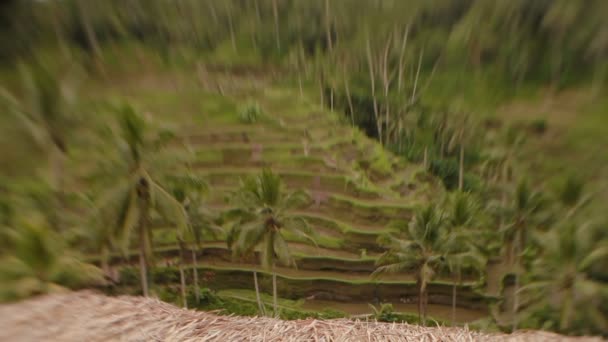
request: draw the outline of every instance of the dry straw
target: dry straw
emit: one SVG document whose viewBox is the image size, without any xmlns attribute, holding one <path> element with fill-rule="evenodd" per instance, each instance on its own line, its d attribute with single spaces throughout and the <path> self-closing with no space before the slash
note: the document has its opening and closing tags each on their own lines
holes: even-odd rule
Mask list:
<svg viewBox="0 0 608 342">
<path fill-rule="evenodd" d="M 43 296 L 18 303 L 0 306 L 0 341 L 282 341 L 471 341 L 493 340 L 500 341 L 546 341 L 577 340 L 600 341 L 596 338 L 568 338 L 548 332 L 527 331 L 509 335 L 483 333 L 461 328 L 427 327 L 405 324 L 395 324 L 346 320 L 348 319 L 324 320 L 309 319 L 305 320 L 284 321 L 271 318 L 220 316 L 211 313 L 182 309 L 155 299 L 128 296 L 110 297 L 90 291 L 82 291 Z"/>
</svg>

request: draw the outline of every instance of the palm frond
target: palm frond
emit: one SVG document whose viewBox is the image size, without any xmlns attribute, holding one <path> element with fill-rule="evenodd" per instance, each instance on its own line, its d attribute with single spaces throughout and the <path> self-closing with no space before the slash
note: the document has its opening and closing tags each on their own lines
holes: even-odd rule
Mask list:
<svg viewBox="0 0 608 342">
<path fill-rule="evenodd" d="M 551 281 L 535 281 L 533 282 L 525 285 L 519 288 L 517 291 L 518 294 L 523 293 L 530 291 L 539 290 L 545 289 L 551 285 Z"/>
<path fill-rule="evenodd" d="M 185 234 L 186 234 L 190 231 L 191 227 L 188 220 L 188 216 L 182 205 L 161 186 L 155 182 L 151 182 L 151 194 L 153 193 L 154 200 L 153 205 L 157 212 L 163 217 L 169 220 L 176 225 L 178 236 L 179 238 L 183 239 Z"/>
<path fill-rule="evenodd" d="M 7 109 L 6 113 L 15 117 L 25 129 L 37 145 L 43 147 L 48 147 L 48 136 L 46 131 L 30 116 L 27 113 L 10 93 L 4 89 L 0 88 L 0 103 L 2 107 Z"/>
<path fill-rule="evenodd" d="M 36 272 L 30 268 L 27 263 L 14 256 L 6 256 L 0 260 L 0 283 L 7 283 L 21 278 L 33 276 Z"/>
<path fill-rule="evenodd" d="M 117 238 L 125 256 L 128 251 L 131 240 L 131 236 L 140 222 L 142 214 L 139 205 L 137 195 L 135 189 L 131 189 L 128 199 L 123 206 L 123 211 L 117 224 L 117 230 L 114 235 L 113 233 L 111 238 Z"/>
<path fill-rule="evenodd" d="M 271 266 L 273 266 L 274 256 L 274 234 L 270 233 L 265 233 L 267 234 L 263 234 L 263 238 L 261 247 L 261 251 L 260 255 L 262 268 L 266 269 L 270 269 Z"/>
<path fill-rule="evenodd" d="M 267 230 L 265 225 L 262 220 L 256 220 L 244 224 L 239 228 L 238 233 L 238 238 L 233 245 L 233 252 L 238 255 L 241 254 L 245 254 L 251 251 L 261 242 L 264 237 Z"/>
<path fill-rule="evenodd" d="M 412 264 L 408 262 L 396 262 L 398 263 L 394 263 L 378 267 L 371 275 L 372 278 L 375 279 L 384 273 L 398 273 L 411 268 Z"/>
<path fill-rule="evenodd" d="M 137 161 L 141 160 L 141 156 L 144 143 L 145 122 L 140 115 L 132 106 L 127 103 L 124 103 L 116 110 L 119 116 L 121 127 L 122 138 L 123 138 L 129 148 L 130 153 L 133 161 Z"/>
<path fill-rule="evenodd" d="M 76 288 L 88 285 L 102 285 L 104 282 L 103 274 L 99 268 L 91 264 L 85 263 L 70 255 L 65 255 L 60 258 L 55 271 L 50 278 L 53 283 L 61 284 L 70 288 Z"/>
<path fill-rule="evenodd" d="M 281 211 L 295 209 L 302 207 L 302 206 L 310 203 L 310 197 L 308 193 L 302 190 L 297 190 L 291 192 L 286 195 L 284 199 L 280 202 L 279 208 Z"/>
<path fill-rule="evenodd" d="M 94 204 L 93 211 L 90 217 L 90 224 L 93 229 L 91 238 L 95 241 L 99 241 L 98 248 L 105 244 L 112 245 L 117 245 L 121 229 L 119 228 L 123 226 L 124 218 L 127 216 L 128 208 L 131 204 L 132 186 L 132 179 L 117 180 L 119 181 L 115 185 L 105 192 L 102 195 Z"/>
<path fill-rule="evenodd" d="M 605 244 L 594 249 L 589 252 L 581 261 L 578 266 L 580 271 L 585 270 L 593 264 L 600 260 L 608 258 L 608 244 Z"/>
<path fill-rule="evenodd" d="M 282 228 L 292 233 L 297 236 L 305 239 L 317 246 L 316 239 L 317 234 L 310 226 L 306 220 L 302 217 L 298 216 L 289 216 L 285 218 L 280 218 L 280 222 L 282 223 Z"/>
<path fill-rule="evenodd" d="M 268 206 L 277 206 L 279 203 L 281 197 L 282 187 L 281 177 L 274 173 L 269 169 L 264 169 L 257 179 L 259 192 L 261 198 L 264 204 Z"/>
<path fill-rule="evenodd" d="M 277 256 L 278 260 L 282 265 L 290 267 L 296 265 L 289 251 L 289 248 L 286 242 L 280 234 L 274 234 L 273 239 L 273 244 L 274 254 Z"/>
</svg>

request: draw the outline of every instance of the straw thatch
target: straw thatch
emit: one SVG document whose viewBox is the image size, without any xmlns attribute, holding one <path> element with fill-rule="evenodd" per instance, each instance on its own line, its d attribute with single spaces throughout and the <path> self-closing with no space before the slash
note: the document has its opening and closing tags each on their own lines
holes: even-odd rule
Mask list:
<svg viewBox="0 0 608 342">
<path fill-rule="evenodd" d="M 572 339 L 546 332 L 522 332 L 510 335 L 481 333 L 460 328 L 432 328 L 406 324 L 394 324 L 345 320 L 307 320 L 285 321 L 269 318 L 221 316 L 210 313 L 181 309 L 154 299 L 127 296 L 111 297 L 88 291 L 43 296 L 19 303 L 0 306 L 0 341 L 474 341 L 487 340 L 510 341 L 555 341 Z M 585 340 L 600 340 L 589 338 Z"/>
</svg>

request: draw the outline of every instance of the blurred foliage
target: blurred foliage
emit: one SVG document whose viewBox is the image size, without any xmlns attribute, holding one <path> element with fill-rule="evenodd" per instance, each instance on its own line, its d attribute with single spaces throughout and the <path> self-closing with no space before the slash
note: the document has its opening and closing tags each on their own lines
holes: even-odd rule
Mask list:
<svg viewBox="0 0 608 342">
<path fill-rule="evenodd" d="M 19 224 L 19 229 L 2 228 L 9 242 L 9 254 L 1 257 L 0 262 L 0 301 L 15 300 L 25 298 L 33 295 L 49 293 L 63 290 L 67 288 L 76 289 L 96 285 L 102 285 L 104 281 L 101 271 L 96 267 L 82 262 L 76 254 L 67 249 L 61 237 L 50 229 L 41 219 L 34 216 Z"/>
<path fill-rule="evenodd" d="M 241 122 L 250 124 L 258 122 L 264 114 L 262 110 L 259 105 L 260 104 L 254 103 L 250 103 L 240 110 L 239 115 L 239 119 Z"/>
</svg>

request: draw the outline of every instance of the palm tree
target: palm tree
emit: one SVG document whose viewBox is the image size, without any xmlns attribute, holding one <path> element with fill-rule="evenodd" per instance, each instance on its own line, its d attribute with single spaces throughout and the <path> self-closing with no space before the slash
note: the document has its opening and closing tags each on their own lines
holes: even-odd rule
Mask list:
<svg viewBox="0 0 608 342">
<path fill-rule="evenodd" d="M 198 268 L 197 253 L 200 251 L 203 238 L 208 235 L 215 237 L 223 233 L 222 228 L 215 224 L 213 215 L 202 205 L 202 196 L 208 189 L 208 185 L 204 180 L 189 174 L 181 176 L 172 176 L 169 180 L 171 191 L 175 199 L 181 203 L 188 215 L 191 229 L 190 228 L 188 240 L 193 241 L 195 248 L 191 248 L 193 279 L 193 283 L 195 291 L 195 299 L 197 303 L 200 301 L 200 289 L 198 281 Z M 184 254 L 187 244 L 187 240 L 180 240 L 180 278 L 182 298 L 186 307 L 184 264 Z"/>
<path fill-rule="evenodd" d="M 232 249 L 233 255 L 237 256 L 253 252 L 258 247 L 260 251 L 260 261 L 263 268 L 272 270 L 273 295 L 274 316 L 278 316 L 276 273 L 275 267 L 277 262 L 285 266 L 295 266 L 295 262 L 290 253 L 284 234 L 288 232 L 309 240 L 314 243 L 313 232 L 304 218 L 289 213 L 290 210 L 309 202 L 307 194 L 302 191 L 297 191 L 285 193 L 280 177 L 267 168 L 258 175 L 247 178 L 242 182 L 241 187 L 234 195 L 233 200 L 236 208 L 233 212 L 241 219 L 233 228 L 228 239 L 228 244 Z M 256 287 L 256 294 L 259 298 L 259 291 Z"/>
<path fill-rule="evenodd" d="M 513 263 L 520 252 L 526 246 L 528 231 L 531 224 L 536 224 L 544 206 L 544 201 L 541 193 L 531 189 L 526 179 L 520 181 L 516 188 L 512 204 L 506 208 L 507 213 L 512 219 L 510 224 L 506 224 L 503 228 L 503 233 L 507 241 L 507 249 L 509 260 Z"/>
<path fill-rule="evenodd" d="M 500 197 L 498 203 L 491 203 L 497 201 L 490 201 L 488 207 L 495 209 L 499 223 L 499 230 L 504 230 L 508 208 L 508 196 L 516 169 L 515 151 L 523 144 L 523 136 L 519 130 L 511 127 L 504 136 L 499 137 L 499 141 L 495 141 L 493 146 L 488 149 L 488 154 L 482 163 L 480 169 L 481 174 L 492 188 L 496 191 L 498 196 Z"/>
<path fill-rule="evenodd" d="M 5 90 L 0 89 L 0 100 L 8 109 L 7 113 L 12 115 L 18 120 L 20 128 L 29 136 L 26 142 L 31 143 L 47 157 L 50 167 L 50 179 L 49 183 L 54 193 L 53 204 L 53 213 L 59 213 L 61 205 L 61 193 L 63 186 L 63 165 L 67 149 L 67 137 L 75 121 L 73 109 L 75 98 L 66 83 L 54 75 L 46 68 L 40 65 L 30 69 L 24 65 L 19 65 L 24 95 L 22 100 L 18 100 Z M 49 222 L 54 229 L 58 229 L 62 225 L 59 221 L 59 215 L 53 214 Z"/>
<path fill-rule="evenodd" d="M 448 217 L 449 226 L 452 231 L 456 231 L 471 228 L 474 223 L 476 216 L 479 212 L 479 205 L 473 196 L 469 192 L 455 191 L 450 198 L 450 209 Z"/>
<path fill-rule="evenodd" d="M 119 109 L 121 138 L 124 148 L 120 161 L 126 171 L 118 181 L 114 180 L 115 185 L 108 190 L 98 203 L 96 216 L 101 218 L 101 234 L 104 238 L 104 247 L 111 247 L 120 244 L 124 250 L 128 249 L 132 233 L 137 232 L 140 262 L 140 279 L 144 296 L 148 296 L 148 268 L 150 264 L 152 253 L 152 242 L 149 221 L 151 211 L 155 210 L 158 214 L 175 224 L 180 238 L 190 229 L 187 216 L 183 207 L 172 195 L 153 179 L 149 172 L 148 162 L 159 143 L 155 141 L 151 142 L 147 140 L 145 122 L 131 106 L 125 105 Z"/>
<path fill-rule="evenodd" d="M 29 222 L 21 223 L 18 230 L 7 228 L 6 233 L 10 244 L 9 253 L 0 260 L 0 301 L 24 298 L 32 295 L 60 291 L 66 287 L 75 288 L 103 283 L 103 278 L 99 269 L 92 265 L 82 262 L 71 252 L 66 248 L 60 235 L 47 227 L 46 223 L 40 220 L 32 219 L 32 215 L 29 215 Z"/>
<path fill-rule="evenodd" d="M 558 190 L 557 197 L 562 208 L 566 209 L 563 220 L 567 220 L 583 207 L 589 203 L 592 197 L 592 194 L 585 194 L 585 183 L 573 175 L 569 175 Z"/>
<path fill-rule="evenodd" d="M 601 265 L 608 260 L 608 244 L 606 240 L 598 240 L 595 233 L 590 225 L 579 227 L 571 224 L 545 233 L 538 239 L 544 253 L 534 261 L 530 273 L 530 282 L 518 291 L 527 295 L 528 305 L 523 312 L 525 316 L 532 316 L 545 313 L 541 318 L 552 323 L 554 328 L 563 332 L 572 332 L 574 322 L 580 325 L 581 333 L 593 333 L 593 328 L 598 333 L 605 332 L 608 327 L 608 319 L 602 311 L 602 295 L 606 295 L 605 284 L 593 279 L 590 275 L 590 270 L 593 265 Z"/>
<path fill-rule="evenodd" d="M 478 205 L 471 195 L 471 194 L 458 191 L 454 193 L 451 201 L 450 212 L 448 217 L 449 227 L 453 236 L 451 245 L 446 256 L 448 267 L 454 278 L 452 290 L 452 325 L 455 325 L 456 311 L 456 303 L 457 285 L 460 285 L 462 276 L 462 269 L 473 269 L 478 271 L 483 269 L 486 263 L 486 259 L 479 251 L 473 238 L 473 230 L 479 209 Z"/>
<path fill-rule="evenodd" d="M 515 276 L 515 292 L 513 300 L 513 330 L 517 329 L 517 319 L 516 315 L 519 304 L 518 291 L 520 278 L 519 273 L 522 266 L 520 255 L 527 243 L 530 226 L 536 223 L 539 214 L 543 208 L 543 201 L 540 193 L 531 189 L 526 181 L 522 180 L 516 188 L 514 202 L 510 209 L 513 219 L 512 223 L 503 227 L 503 232 L 506 236 L 508 257 L 511 263 L 515 265 L 516 269 Z"/>
<path fill-rule="evenodd" d="M 380 242 L 390 248 L 377 261 L 377 265 L 381 265 L 371 275 L 376 277 L 383 273 L 394 273 L 415 270 L 418 290 L 418 309 L 419 319 L 424 325 L 426 321 L 426 307 L 428 303 L 427 286 L 440 268 L 447 266 L 446 253 L 452 243 L 452 239 L 445 224 L 443 213 L 431 204 L 417 212 L 408 226 L 405 239 L 393 235 L 383 236 Z"/>
</svg>

